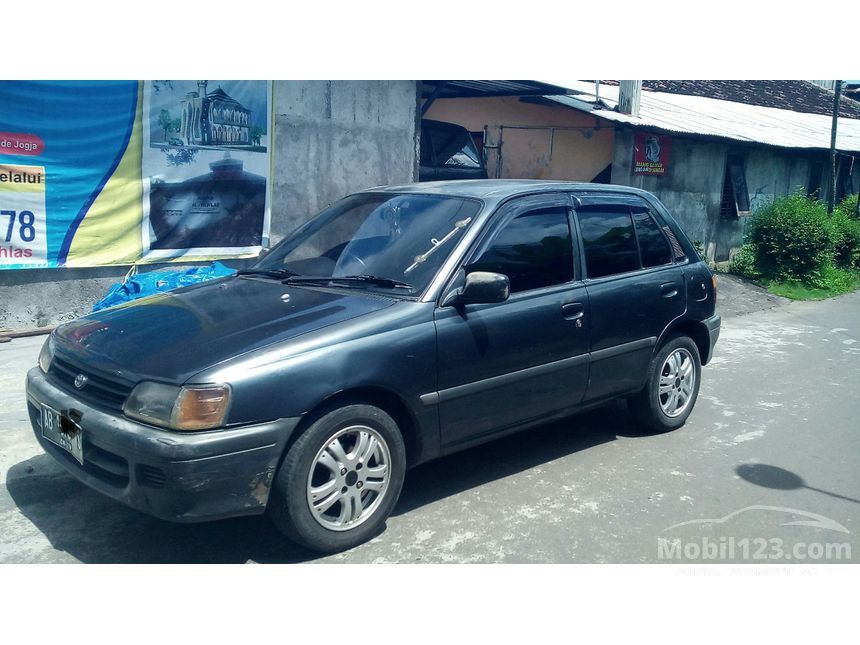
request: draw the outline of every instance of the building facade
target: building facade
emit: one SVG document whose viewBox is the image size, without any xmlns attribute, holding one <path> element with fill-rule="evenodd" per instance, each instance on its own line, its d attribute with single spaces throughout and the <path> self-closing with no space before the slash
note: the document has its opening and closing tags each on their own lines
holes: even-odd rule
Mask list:
<svg viewBox="0 0 860 645">
<path fill-rule="evenodd" d="M 212 146 L 245 146 L 252 145 L 251 120 L 251 111 L 230 96 L 220 87 L 210 93 L 207 92 L 207 81 L 198 81 L 198 91 L 188 93 L 182 102 L 181 111 L 180 137 L 185 145 Z"/>
<path fill-rule="evenodd" d="M 565 95 L 521 98 L 439 99 L 429 108 L 426 117 L 461 124 L 482 142 L 489 176 L 499 178 L 557 179 L 629 185 L 650 191 L 663 201 L 694 241 L 701 242 L 710 258 L 725 262 L 743 242 L 744 231 L 752 213 L 776 198 L 797 191 L 826 200 L 828 192 L 829 139 L 833 92 L 807 81 L 642 81 L 641 112 L 635 115 L 621 113 L 619 82 L 559 81 L 570 91 Z M 860 102 L 842 100 L 837 160 L 836 202 L 860 189 Z"/>
</svg>

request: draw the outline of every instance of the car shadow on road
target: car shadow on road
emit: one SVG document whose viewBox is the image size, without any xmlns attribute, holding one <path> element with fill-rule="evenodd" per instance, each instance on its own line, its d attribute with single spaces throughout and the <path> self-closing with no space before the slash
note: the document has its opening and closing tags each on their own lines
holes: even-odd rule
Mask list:
<svg viewBox="0 0 860 645">
<path fill-rule="evenodd" d="M 281 536 L 265 516 L 259 516 L 195 524 L 177 524 L 159 520 L 130 509 L 91 490 L 60 469 L 49 456 L 42 454 L 12 466 L 7 475 L 6 487 L 17 508 L 50 542 L 53 548 L 85 563 L 292 563 L 313 561 L 321 556 L 294 545 Z M 417 467 L 408 472 L 405 486 L 393 515 L 401 515 L 427 504 L 613 440 L 618 436 L 637 436 L 638 431 L 625 406 L 614 403 L 593 411 L 516 434 Z M 21 544 L 22 552 L 32 552 L 32 545 Z"/>
</svg>

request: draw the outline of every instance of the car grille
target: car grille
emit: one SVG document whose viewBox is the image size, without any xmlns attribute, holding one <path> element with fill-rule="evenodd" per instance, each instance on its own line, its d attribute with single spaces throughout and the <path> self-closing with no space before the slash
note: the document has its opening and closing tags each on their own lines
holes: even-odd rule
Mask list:
<svg viewBox="0 0 860 645">
<path fill-rule="evenodd" d="M 158 489 L 164 488 L 166 481 L 166 474 L 162 469 L 147 465 L 138 465 L 138 476 L 137 478 L 139 483 L 148 487 Z"/>
<path fill-rule="evenodd" d="M 84 469 L 91 474 L 108 483 L 118 487 L 124 487 L 128 485 L 129 479 L 129 466 L 127 461 L 118 455 L 88 443 L 85 438 L 84 445 Z"/>
<path fill-rule="evenodd" d="M 132 388 L 131 384 L 122 383 L 111 380 L 95 373 L 91 369 L 78 366 L 63 357 L 55 355 L 48 374 L 51 381 L 77 398 L 99 407 L 120 411 Z M 74 384 L 76 377 L 81 374 L 87 377 L 86 383 L 81 389 L 76 388 Z"/>
</svg>

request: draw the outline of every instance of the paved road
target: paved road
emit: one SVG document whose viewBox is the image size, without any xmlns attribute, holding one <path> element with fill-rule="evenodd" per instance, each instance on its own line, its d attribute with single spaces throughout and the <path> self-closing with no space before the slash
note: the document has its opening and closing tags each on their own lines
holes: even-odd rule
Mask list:
<svg viewBox="0 0 860 645">
<path fill-rule="evenodd" d="M 770 303 L 771 309 L 728 318 L 713 363 L 705 368 L 699 403 L 687 424 L 678 431 L 653 437 L 639 434 L 622 404 L 529 431 L 411 470 L 400 502 L 383 535 L 349 552 L 321 559 L 283 542 L 265 518 L 250 518 L 199 525 L 175 525 L 149 518 L 89 491 L 54 465 L 31 437 L 21 388 L 26 369 L 35 362 L 41 339 L 23 339 L 0 348 L 0 562 L 292 562 L 313 560 L 333 562 L 674 562 L 860 561 L 860 293 L 818 303 Z"/>
</svg>

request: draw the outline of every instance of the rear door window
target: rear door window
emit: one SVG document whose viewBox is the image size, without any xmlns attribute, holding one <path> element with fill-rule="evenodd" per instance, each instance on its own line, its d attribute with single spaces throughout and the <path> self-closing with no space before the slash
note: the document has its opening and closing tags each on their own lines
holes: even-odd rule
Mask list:
<svg viewBox="0 0 860 645">
<path fill-rule="evenodd" d="M 596 278 L 638 270 L 640 266 L 639 252 L 630 209 L 626 206 L 588 206 L 577 209 L 577 213 L 585 255 L 588 278 Z"/>
<path fill-rule="evenodd" d="M 668 241 L 650 214 L 647 210 L 633 208 L 633 218 L 640 249 L 642 265 L 645 268 L 665 265 L 672 262 L 672 250 Z"/>
</svg>

